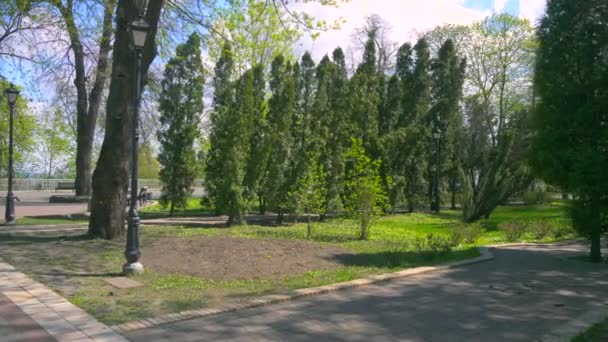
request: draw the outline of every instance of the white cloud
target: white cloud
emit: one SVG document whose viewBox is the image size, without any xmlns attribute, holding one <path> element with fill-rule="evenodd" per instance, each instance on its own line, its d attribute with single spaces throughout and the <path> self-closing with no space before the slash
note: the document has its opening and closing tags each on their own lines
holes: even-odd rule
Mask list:
<svg viewBox="0 0 608 342">
<path fill-rule="evenodd" d="M 544 15 L 546 8 L 546 4 L 547 0 L 520 0 L 520 16 L 529 20 L 534 24 L 537 24 L 538 20 Z"/>
<path fill-rule="evenodd" d="M 399 43 L 413 40 L 416 36 L 416 32 L 426 31 L 443 24 L 468 24 L 481 19 L 488 15 L 490 11 L 484 11 L 467 8 L 463 5 L 465 0 L 354 0 L 342 5 L 338 8 L 326 7 L 315 4 L 300 5 L 298 9 L 303 10 L 317 18 L 332 22 L 337 19 L 344 18 L 347 22 L 343 24 L 341 30 L 325 32 L 314 43 L 308 39 L 304 39 L 297 50 L 307 50 L 312 51 L 314 58 L 318 59 L 338 46 L 346 49 L 351 43 L 351 33 L 364 22 L 366 16 L 377 14 L 390 23 L 393 28 L 390 39 Z"/>
<path fill-rule="evenodd" d="M 494 3 L 494 11 L 498 13 L 502 13 L 505 9 L 507 1 L 508 0 L 495 0 Z M 526 0 L 521 0 L 521 2 L 525 1 Z"/>
</svg>

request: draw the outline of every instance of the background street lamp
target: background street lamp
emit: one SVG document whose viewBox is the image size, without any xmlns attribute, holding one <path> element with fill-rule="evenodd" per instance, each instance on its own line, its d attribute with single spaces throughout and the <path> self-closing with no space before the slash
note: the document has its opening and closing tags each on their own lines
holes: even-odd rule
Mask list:
<svg viewBox="0 0 608 342">
<path fill-rule="evenodd" d="M 138 193 L 138 156 L 139 134 L 139 112 L 141 93 L 141 70 L 142 48 L 144 47 L 149 29 L 149 26 L 143 18 L 143 10 L 145 7 L 145 0 L 135 1 L 139 11 L 138 19 L 130 23 L 129 28 L 132 47 L 136 55 L 136 61 L 134 93 L 134 103 L 132 149 L 131 172 L 131 182 L 130 205 L 128 216 L 127 239 L 125 252 L 126 262 L 123 266 L 123 272 L 127 274 L 137 274 L 143 272 L 143 266 L 139 261 L 141 254 L 139 247 L 139 233 L 140 219 L 137 208 L 138 203 L 137 199 Z"/>
<path fill-rule="evenodd" d="M 433 212 L 439 213 L 440 209 L 439 181 L 439 165 L 440 157 L 439 159 L 440 148 L 441 130 L 436 126 L 435 126 L 432 133 L 433 138 L 435 142 L 435 171 L 433 189 L 433 196 L 431 208 Z"/>
<path fill-rule="evenodd" d="M 14 125 L 14 109 L 19 93 L 19 91 L 11 84 L 7 90 L 5 91 L 9 106 L 10 117 L 9 122 L 9 154 L 8 177 L 8 191 L 5 206 L 5 225 L 10 225 L 15 224 L 14 202 L 13 187 L 13 182 L 14 172 L 13 168 L 14 148 L 14 139 L 13 135 Z"/>
</svg>

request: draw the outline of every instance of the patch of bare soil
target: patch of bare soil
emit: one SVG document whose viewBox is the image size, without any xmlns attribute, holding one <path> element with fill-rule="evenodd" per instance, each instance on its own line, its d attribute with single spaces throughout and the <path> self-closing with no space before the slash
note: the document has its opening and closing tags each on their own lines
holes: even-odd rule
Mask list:
<svg viewBox="0 0 608 342">
<path fill-rule="evenodd" d="M 163 238 L 155 241 L 142 249 L 142 263 L 148 268 L 160 273 L 177 273 L 203 277 L 214 280 L 277 279 L 287 275 L 298 275 L 313 270 L 331 270 L 344 266 L 339 260 L 354 253 L 348 250 L 306 241 L 271 239 L 257 239 L 214 236 L 216 237 L 178 238 Z"/>
</svg>

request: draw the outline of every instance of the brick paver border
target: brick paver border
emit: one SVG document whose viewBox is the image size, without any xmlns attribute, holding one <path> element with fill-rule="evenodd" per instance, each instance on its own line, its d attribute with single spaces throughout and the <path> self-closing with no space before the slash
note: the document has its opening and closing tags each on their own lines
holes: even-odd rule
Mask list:
<svg viewBox="0 0 608 342">
<path fill-rule="evenodd" d="M 307 288 L 296 290 L 289 294 L 277 295 L 271 295 L 250 299 L 245 301 L 228 303 L 217 308 L 193 310 L 170 314 L 152 318 L 143 319 L 112 326 L 110 327 L 119 333 L 125 333 L 127 332 L 190 319 L 204 317 L 217 314 L 273 304 L 295 300 L 301 298 L 313 296 L 384 282 L 418 274 L 434 271 L 445 270 L 461 266 L 474 264 L 489 261 L 494 259 L 494 255 L 486 248 L 478 248 L 480 253 L 479 257 L 461 261 L 449 263 L 437 266 L 429 266 L 412 268 L 392 273 L 377 275 L 350 281 L 311 288 Z"/>
<path fill-rule="evenodd" d="M 112 329 L 98 321 L 83 310 L 77 307 L 45 286 L 33 280 L 0 259 L 0 291 L 26 314 L 30 317 L 52 336 L 59 341 L 74 341 L 127 342 L 127 340 Z"/>
</svg>

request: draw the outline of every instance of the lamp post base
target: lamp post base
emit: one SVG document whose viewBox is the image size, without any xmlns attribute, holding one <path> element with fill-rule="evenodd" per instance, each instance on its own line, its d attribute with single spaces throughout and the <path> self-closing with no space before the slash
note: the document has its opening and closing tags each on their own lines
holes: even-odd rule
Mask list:
<svg viewBox="0 0 608 342">
<path fill-rule="evenodd" d="M 123 265 L 123 273 L 126 275 L 135 275 L 142 274 L 144 270 L 144 269 L 143 265 L 139 262 L 134 262 L 136 263 L 127 263 Z"/>
</svg>

